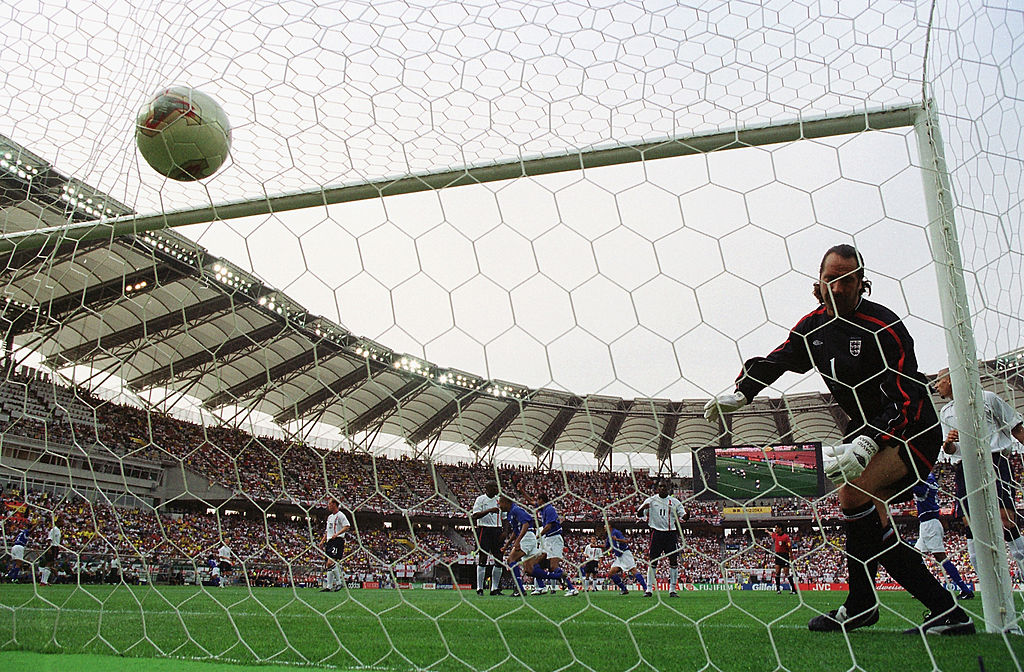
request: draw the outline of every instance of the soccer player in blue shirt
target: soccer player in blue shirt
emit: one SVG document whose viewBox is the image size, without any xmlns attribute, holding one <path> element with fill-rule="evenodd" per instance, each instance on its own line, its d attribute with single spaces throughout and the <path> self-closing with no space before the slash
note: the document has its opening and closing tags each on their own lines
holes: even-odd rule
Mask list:
<svg viewBox="0 0 1024 672">
<path fill-rule="evenodd" d="M 13 583 L 18 582 L 24 561 L 24 555 L 28 540 L 28 527 L 24 527 L 16 536 L 11 548 L 11 562 L 8 575 L 9 580 Z"/>
<path fill-rule="evenodd" d="M 535 523 L 532 515 L 505 495 L 500 495 L 498 501 L 499 509 L 504 513 L 510 529 L 508 540 L 502 550 L 508 553 L 507 564 L 513 575 L 517 588 L 517 595 L 525 595 L 525 588 L 522 577 L 524 569 L 529 573 L 540 558 L 541 552 L 535 531 Z"/>
<path fill-rule="evenodd" d="M 631 572 L 635 580 L 646 593 L 648 589 L 646 582 L 641 572 L 636 569 L 636 563 L 626 538 L 620 530 L 615 529 L 609 521 L 606 525 L 606 533 L 604 541 L 605 552 L 610 551 L 614 557 L 608 576 L 619 589 L 622 595 L 628 595 L 629 592 L 622 578 L 623 573 Z"/>
<path fill-rule="evenodd" d="M 963 580 L 952 560 L 947 558 L 945 551 L 942 524 L 939 518 L 940 508 L 937 499 L 939 489 L 934 474 L 930 472 L 926 480 L 913 486 L 913 495 L 917 509 L 919 524 L 919 537 L 915 547 L 923 554 L 932 554 L 941 565 L 953 583 L 960 590 L 959 599 L 972 599 L 975 594 Z"/>
<path fill-rule="evenodd" d="M 540 562 L 535 563 L 530 573 L 540 581 L 547 579 L 559 581 L 565 585 L 567 591 L 565 596 L 573 596 L 579 593 L 570 578 L 559 565 L 563 558 L 564 552 L 564 541 L 562 535 L 562 528 L 558 514 L 552 504 L 542 495 L 537 495 L 535 502 L 539 507 L 539 515 L 542 526 L 540 533 L 540 545 L 543 557 L 548 563 L 547 571 L 542 567 Z"/>
</svg>

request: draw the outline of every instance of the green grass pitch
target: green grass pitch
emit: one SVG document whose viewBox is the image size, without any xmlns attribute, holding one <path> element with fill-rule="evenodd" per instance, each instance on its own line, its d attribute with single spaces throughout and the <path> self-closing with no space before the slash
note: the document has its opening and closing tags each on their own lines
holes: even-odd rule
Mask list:
<svg viewBox="0 0 1024 672">
<path fill-rule="evenodd" d="M 807 496 L 814 497 L 817 493 L 817 471 L 812 468 L 797 468 L 792 472 L 788 466 L 771 466 L 767 463 L 716 456 L 717 490 L 720 496 L 739 501 L 746 501 L 758 497 L 771 496 L 778 497 Z M 729 471 L 729 467 L 745 471 L 745 477 Z M 754 484 L 760 479 L 760 489 Z"/>
<path fill-rule="evenodd" d="M 920 606 L 904 593 L 884 593 L 882 619 L 876 626 L 846 635 L 810 633 L 805 624 L 816 612 L 837 606 L 845 594 L 821 592 L 776 595 L 773 591 L 684 591 L 678 599 L 600 592 L 565 598 L 562 594 L 526 598 L 479 596 L 469 591 L 367 590 L 321 593 L 314 590 L 172 587 L 34 587 L 7 585 L 0 590 L 0 649 L 60 653 L 56 661 L 74 654 L 120 654 L 131 658 L 164 657 L 242 664 L 313 665 L 344 669 L 419 670 L 753 670 L 1018 670 L 1024 655 L 1024 637 L 989 634 L 949 638 L 901 634 L 901 630 L 921 620 Z M 123 667 L 124 659 L 106 658 L 122 662 L 118 669 L 156 670 L 141 660 L 136 668 Z M 184 663 L 182 669 L 216 669 L 208 664 Z M 966 604 L 977 614 L 981 608 L 981 599 Z"/>
</svg>

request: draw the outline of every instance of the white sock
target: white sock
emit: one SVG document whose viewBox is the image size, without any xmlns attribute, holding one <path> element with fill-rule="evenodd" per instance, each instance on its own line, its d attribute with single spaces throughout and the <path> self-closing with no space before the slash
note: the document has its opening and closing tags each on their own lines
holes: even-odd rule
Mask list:
<svg viewBox="0 0 1024 672">
<path fill-rule="evenodd" d="M 670 588 L 670 592 L 675 592 L 677 588 L 678 580 L 678 568 L 674 567 L 670 569 L 670 579 L 671 583 Z"/>
<path fill-rule="evenodd" d="M 477 590 L 483 590 L 486 573 L 486 566 L 477 565 L 476 575 L 477 577 Z"/>
<path fill-rule="evenodd" d="M 491 573 L 491 590 L 496 590 L 500 589 L 500 585 L 502 574 L 502 569 L 499 565 L 495 564 L 492 568 Z"/>
<path fill-rule="evenodd" d="M 977 571 L 977 557 L 975 551 L 975 546 L 974 539 L 967 539 L 967 546 L 969 557 L 970 562 L 973 568 Z"/>
<path fill-rule="evenodd" d="M 41 583 L 46 584 L 48 583 L 51 574 L 51 570 L 46 567 L 41 568 Z"/>
<path fill-rule="evenodd" d="M 333 581 L 333 574 L 332 570 L 327 570 L 324 575 L 323 587 L 326 589 L 331 589 Z"/>
<path fill-rule="evenodd" d="M 656 571 L 654 566 L 650 566 L 648 570 L 647 578 L 648 586 L 648 591 L 654 591 L 656 587 Z"/>
<path fill-rule="evenodd" d="M 336 564 L 332 570 L 334 575 L 333 588 L 341 588 L 344 584 L 342 570 L 340 564 Z"/>
</svg>

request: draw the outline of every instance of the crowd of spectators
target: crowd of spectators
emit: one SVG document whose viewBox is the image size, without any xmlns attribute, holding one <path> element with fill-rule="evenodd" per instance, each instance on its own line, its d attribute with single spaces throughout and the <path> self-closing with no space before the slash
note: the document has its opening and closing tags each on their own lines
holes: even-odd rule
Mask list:
<svg viewBox="0 0 1024 672">
<path fill-rule="evenodd" d="M 602 524 L 604 520 L 629 521 L 628 531 L 638 550 L 646 550 L 646 532 L 636 531 L 635 510 L 656 487 L 656 477 L 644 472 L 585 472 L 480 464 L 437 464 L 409 458 L 392 459 L 363 452 L 329 450 L 270 437 L 253 436 L 238 429 L 197 424 L 131 406 L 103 401 L 79 389 L 49 395 L 38 392 L 39 379 L 19 374 L 8 377 L 0 388 L 0 417 L 3 433 L 120 456 L 134 456 L 169 466 L 183 466 L 231 492 L 231 498 L 257 504 L 266 516 L 223 515 L 221 509 L 186 513 L 150 508 L 120 508 L 101 500 L 91 501 L 75 496 L 58 498 L 48 492 L 4 492 L 2 515 L 5 550 L 20 527 L 34 524 L 33 544 L 42 544 L 52 515 L 59 514 L 66 550 L 77 560 L 76 573 L 99 577 L 109 575 L 109 559 L 121 558 L 121 566 L 141 574 L 203 564 L 225 542 L 248 571 L 247 580 L 277 583 L 294 580 L 293 567 L 312 577 L 322 563 L 320 510 L 329 495 L 337 497 L 349 511 L 398 517 L 407 523 L 354 530 L 344 566 L 357 577 L 393 577 L 387 570 L 400 567 L 403 575 L 453 564 L 468 556 L 473 545 L 458 533 L 487 479 L 498 480 L 501 490 L 524 504 L 539 496 L 553 502 L 569 529 Z M 675 494 L 683 499 L 693 524 L 685 530 L 680 575 L 684 582 L 721 581 L 769 563 L 766 541 L 723 532 L 723 501 L 698 499 L 684 485 Z M 794 569 L 801 580 L 816 582 L 842 581 L 846 574 L 841 533 L 810 532 L 810 521 L 819 529 L 831 529 L 839 514 L 835 496 L 814 499 L 790 498 L 768 500 L 773 520 L 804 520 L 803 532 L 794 530 Z M 969 581 L 973 575 L 962 534 L 948 535 L 947 551 Z M 948 463 L 936 466 L 942 507 L 952 507 L 953 473 Z M 567 562 L 582 565 L 582 550 L 592 532 L 567 532 Z M 277 504 L 295 504 L 308 515 L 274 513 Z M 894 506 L 896 516 L 912 515 L 913 503 Z M 911 524 L 900 531 L 913 540 L 917 525 Z M 1016 456 L 1011 463 L 1019 479 L 1022 461 Z M 439 521 L 410 526 L 411 519 Z"/>
</svg>

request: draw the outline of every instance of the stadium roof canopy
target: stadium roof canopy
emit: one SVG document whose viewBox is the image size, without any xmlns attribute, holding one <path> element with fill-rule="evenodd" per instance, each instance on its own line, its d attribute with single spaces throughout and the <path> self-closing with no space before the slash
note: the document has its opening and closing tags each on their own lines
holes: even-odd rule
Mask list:
<svg viewBox="0 0 1024 672">
<path fill-rule="evenodd" d="M 307 428 L 321 422 L 368 447 L 380 434 L 400 437 L 420 455 L 430 454 L 440 442 L 463 445 L 485 460 L 496 448 L 525 448 L 542 463 L 560 450 L 592 453 L 599 466 L 610 466 L 613 453 L 652 453 L 661 465 L 674 454 L 709 445 L 788 443 L 837 440 L 843 419 L 826 394 L 810 394 L 759 400 L 721 427 L 702 418 L 703 400 L 628 399 L 528 388 L 511 382 L 491 380 L 399 353 L 305 310 L 298 302 L 171 230 L 89 243 L 69 241 L 44 250 L 18 250 L 4 255 L 3 320 L 8 350 L 36 353 L 54 371 L 85 365 L 92 372 L 85 385 L 97 386 L 112 377 L 138 393 L 159 389 L 170 392 L 169 400 L 194 398 L 229 423 L 244 424 L 255 411 L 269 416 L 288 433 L 305 439 Z M 130 209 L 93 188 L 69 178 L 13 142 L 0 137 L 0 155 L 17 169 L 0 171 L 0 208 L 4 234 L 131 213 Z"/>
</svg>

